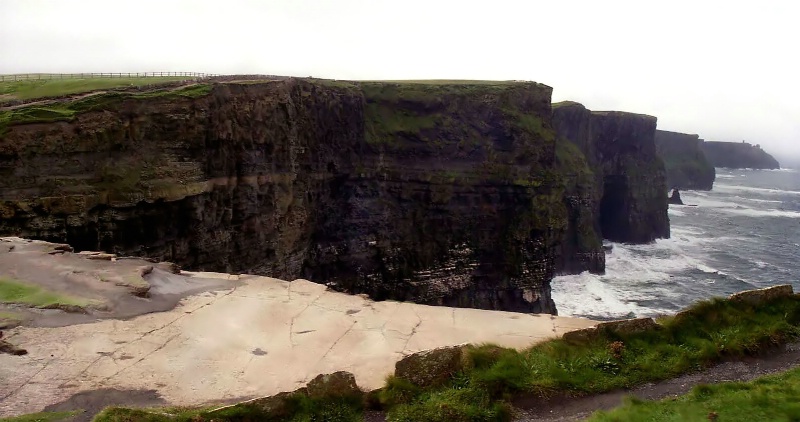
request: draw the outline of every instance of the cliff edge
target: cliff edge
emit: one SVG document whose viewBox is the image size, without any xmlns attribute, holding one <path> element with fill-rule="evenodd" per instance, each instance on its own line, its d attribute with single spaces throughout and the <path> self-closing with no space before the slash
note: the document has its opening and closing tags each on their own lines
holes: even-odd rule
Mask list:
<svg viewBox="0 0 800 422">
<path fill-rule="evenodd" d="M 702 149 L 708 159 L 714 167 L 731 168 L 774 169 L 779 169 L 780 165 L 778 161 L 759 146 L 761 145 L 754 145 L 744 142 L 739 143 L 735 142 L 706 142 L 702 144 Z"/>
<path fill-rule="evenodd" d="M 668 188 L 684 190 L 712 190 L 715 178 L 715 168 L 706 157 L 702 147 L 705 142 L 695 134 L 688 134 L 666 131 L 656 130 L 655 139 L 658 154 L 664 161 Z"/>
<path fill-rule="evenodd" d="M 656 239 L 669 237 L 669 221 L 667 213 L 667 190 L 664 164 L 656 152 L 655 139 L 656 117 L 624 112 L 597 112 L 586 109 L 583 105 L 573 102 L 553 104 L 553 125 L 561 142 L 571 142 L 583 153 L 596 178 L 596 202 L 592 209 L 598 216 L 600 232 L 605 239 L 618 242 L 645 243 Z"/>
</svg>

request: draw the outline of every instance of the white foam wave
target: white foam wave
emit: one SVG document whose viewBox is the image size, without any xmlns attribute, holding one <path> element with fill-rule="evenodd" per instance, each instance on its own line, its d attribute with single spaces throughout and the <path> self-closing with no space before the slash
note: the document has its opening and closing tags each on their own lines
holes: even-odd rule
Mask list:
<svg viewBox="0 0 800 422">
<path fill-rule="evenodd" d="M 552 283 L 552 296 L 561 315 L 588 315 L 604 318 L 622 318 L 634 316 L 664 314 L 675 310 L 666 308 L 671 300 L 680 297 L 674 277 L 687 271 L 701 271 L 708 274 L 725 274 L 697 259 L 691 257 L 687 249 L 698 249 L 702 243 L 729 241 L 724 238 L 703 238 L 702 231 L 686 228 L 676 228 L 671 238 L 644 245 L 613 244 L 613 250 L 607 257 L 605 275 L 582 274 L 556 277 Z"/>
<path fill-rule="evenodd" d="M 769 200 L 753 198 L 749 198 L 740 196 L 734 196 L 734 198 L 749 201 L 763 203 L 783 203 L 783 201 L 779 200 Z"/>
<path fill-rule="evenodd" d="M 775 217 L 796 218 L 800 218 L 800 212 L 770 209 L 766 210 L 759 210 L 743 207 L 736 207 L 738 208 L 723 209 L 723 211 L 733 214 L 741 215 L 751 217 Z"/>
<path fill-rule="evenodd" d="M 671 216 L 684 216 L 687 214 L 683 211 L 679 210 L 669 206 L 668 213 Z"/>
<path fill-rule="evenodd" d="M 716 274 L 725 275 L 725 273 L 712 267 L 702 264 L 697 264 L 696 269 L 704 273 L 711 274 Z"/>
<path fill-rule="evenodd" d="M 738 191 L 755 192 L 765 194 L 797 195 L 800 195 L 800 191 L 782 190 L 779 189 L 763 188 L 745 186 L 733 185 L 717 184 L 714 188 L 718 191 L 722 191 L 733 192 Z"/>
<path fill-rule="evenodd" d="M 763 261 L 754 260 L 756 261 L 752 261 L 756 267 L 760 268 L 761 269 L 765 268 L 772 265 Z"/>
<path fill-rule="evenodd" d="M 734 175 L 718 174 L 717 173 L 716 178 L 735 178 L 738 177 Z"/>
</svg>

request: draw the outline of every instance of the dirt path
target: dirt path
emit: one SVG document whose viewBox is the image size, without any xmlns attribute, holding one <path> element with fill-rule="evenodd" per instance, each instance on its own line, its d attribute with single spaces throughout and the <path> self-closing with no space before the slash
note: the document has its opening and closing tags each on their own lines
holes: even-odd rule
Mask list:
<svg viewBox="0 0 800 422">
<path fill-rule="evenodd" d="M 515 422 L 555 422 L 584 420 L 597 410 L 607 410 L 620 406 L 626 396 L 633 395 L 641 399 L 656 400 L 687 394 L 695 385 L 737 381 L 749 381 L 762 376 L 788 370 L 800 366 L 800 343 L 793 343 L 780 350 L 758 357 L 726 362 L 703 371 L 656 383 L 649 383 L 631 390 L 623 390 L 580 398 L 555 397 L 545 401 L 538 399 L 520 399 L 514 404 L 523 410 Z"/>
</svg>

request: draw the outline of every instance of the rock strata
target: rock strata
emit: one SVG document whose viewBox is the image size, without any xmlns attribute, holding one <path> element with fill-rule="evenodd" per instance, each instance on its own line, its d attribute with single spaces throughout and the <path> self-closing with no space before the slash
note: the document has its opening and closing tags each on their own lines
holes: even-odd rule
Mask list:
<svg viewBox="0 0 800 422">
<path fill-rule="evenodd" d="M 41 115 L 25 108 L 8 112 L 0 136 L 0 233 L 67 243 L 79 250 L 99 250 L 122 256 L 145 256 L 195 270 L 261 274 L 290 279 L 305 277 L 352 293 L 366 293 L 377 299 L 410 300 L 430 304 L 530 312 L 555 312 L 548 283 L 556 271 L 556 250 L 566 226 L 562 181 L 555 169 L 554 134 L 550 126 L 550 87 L 534 83 L 416 84 L 354 83 L 287 78 L 249 83 L 219 83 L 196 95 L 141 95 L 111 93 L 58 104 L 71 113 L 68 117 Z M 116 259 L 110 255 L 92 255 L 93 259 Z"/>
<path fill-rule="evenodd" d="M 655 144 L 656 117 L 622 112 L 594 112 L 575 102 L 553 104 L 553 125 L 559 138 L 572 143 L 584 154 L 598 186 L 594 199 L 597 203 L 595 210 L 603 238 L 618 242 L 645 243 L 655 239 L 669 237 L 669 220 L 667 214 L 667 191 L 663 161 L 657 156 Z M 595 243 L 591 246 L 600 250 L 601 245 Z"/>
</svg>

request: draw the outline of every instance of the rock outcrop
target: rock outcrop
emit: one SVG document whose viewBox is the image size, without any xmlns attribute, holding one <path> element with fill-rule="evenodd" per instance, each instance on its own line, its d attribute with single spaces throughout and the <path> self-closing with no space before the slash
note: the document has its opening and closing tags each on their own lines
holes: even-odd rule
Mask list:
<svg viewBox="0 0 800 422">
<path fill-rule="evenodd" d="M 656 125 L 656 117 L 622 112 L 594 112 L 575 102 L 553 104 L 553 125 L 559 139 L 570 142 L 580 149 L 593 173 L 598 187 L 594 198 L 587 198 L 587 203 L 594 199 L 596 205 L 583 207 L 596 215 L 603 238 L 619 242 L 644 243 L 669 236 L 669 220 L 667 214 L 667 191 L 663 161 L 657 156 L 654 138 Z M 600 248 L 597 242 L 591 245 L 589 249 Z"/>
<path fill-rule="evenodd" d="M 556 250 L 563 237 L 568 220 L 563 198 L 564 184 L 555 164 L 555 137 L 550 125 L 550 87 L 534 83 L 416 84 L 358 83 L 289 79 L 238 84 L 226 83 L 144 94 L 110 93 L 49 105 L 47 110 L 29 106 L 0 114 L 0 233 L 68 243 L 78 250 L 98 250 L 174 262 L 188 269 L 255 273 L 290 279 L 304 277 L 355 293 L 365 292 L 377 299 L 411 300 L 422 303 L 531 312 L 555 312 L 548 283 L 556 271 Z"/>
<path fill-rule="evenodd" d="M 671 205 L 684 205 L 684 204 L 681 198 L 680 193 L 678 189 L 674 189 L 668 199 L 668 203 Z"/>
<path fill-rule="evenodd" d="M 657 130 L 655 136 L 656 147 L 659 155 L 664 161 L 666 173 L 667 187 L 671 189 L 692 190 L 711 190 L 715 179 L 715 168 L 707 159 L 703 150 L 704 140 L 700 139 L 699 135 Z"/>
<path fill-rule="evenodd" d="M 742 143 L 732 142 L 703 142 L 702 149 L 708 159 L 714 167 L 731 168 L 774 169 L 780 169 L 780 164 L 776 159 L 766 152 L 758 145 L 752 145 L 743 141 Z"/>
</svg>

